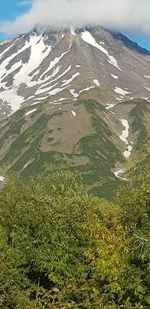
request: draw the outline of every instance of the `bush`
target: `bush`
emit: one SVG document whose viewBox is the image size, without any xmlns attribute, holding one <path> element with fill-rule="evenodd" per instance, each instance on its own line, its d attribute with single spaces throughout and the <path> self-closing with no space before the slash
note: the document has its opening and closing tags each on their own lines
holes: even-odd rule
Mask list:
<svg viewBox="0 0 150 309">
<path fill-rule="evenodd" d="M 148 186 L 143 187 L 143 191 L 127 187 L 121 190 L 115 203 L 105 201 L 87 194 L 86 189 L 75 176 L 68 172 L 51 171 L 27 182 L 23 182 L 15 175 L 9 177 L 0 193 L 1 257 L 0 275 L 1 279 L 0 294 L 0 308 L 34 309 L 51 308 L 106 308 L 118 306 L 124 308 L 142 308 L 149 303 L 149 276 L 148 272 L 149 254 L 149 245 L 148 238 L 149 234 Z"/>
</svg>

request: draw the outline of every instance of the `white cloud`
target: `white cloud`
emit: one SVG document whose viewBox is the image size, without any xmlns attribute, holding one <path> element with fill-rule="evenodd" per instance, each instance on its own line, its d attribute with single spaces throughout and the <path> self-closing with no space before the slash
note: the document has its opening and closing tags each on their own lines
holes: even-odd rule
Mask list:
<svg viewBox="0 0 150 309">
<path fill-rule="evenodd" d="M 32 5 L 28 12 L 19 17 L 15 20 L 11 22 L 7 21 L 0 25 L 0 31 L 5 34 L 10 35 L 31 30 L 35 26 L 39 24 L 43 26 L 50 26 L 51 28 L 55 28 L 73 26 L 94 25 L 98 24 L 108 28 L 112 28 L 116 29 L 120 31 L 139 31 L 147 34 L 150 30 L 150 20 L 149 16 L 150 8 L 150 0 L 33 0 Z"/>
</svg>

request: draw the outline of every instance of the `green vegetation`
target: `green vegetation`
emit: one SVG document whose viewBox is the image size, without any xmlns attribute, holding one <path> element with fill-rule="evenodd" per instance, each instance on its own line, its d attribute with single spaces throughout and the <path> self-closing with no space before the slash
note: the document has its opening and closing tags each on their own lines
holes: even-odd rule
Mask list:
<svg viewBox="0 0 150 309">
<path fill-rule="evenodd" d="M 77 171 L 81 174 L 83 183 L 87 186 L 88 192 L 99 197 L 112 199 L 120 185 L 121 181 L 115 177 L 113 171 L 118 166 L 122 168 L 126 162 L 122 152 L 126 149 L 118 137 L 118 131 L 121 135 L 121 128 L 117 127 L 118 123 L 116 121 L 124 109 L 128 115 L 130 127 L 131 140 L 133 143 L 133 149 L 131 158 L 127 162 L 126 171 L 131 168 L 129 176 L 138 170 L 143 168 L 143 164 L 148 160 L 149 162 L 149 156 L 145 157 L 142 152 L 139 160 L 139 153 L 148 144 L 149 130 L 149 102 L 143 99 L 127 101 L 117 105 L 118 112 L 119 114 L 116 119 L 106 110 L 104 106 L 92 99 L 78 100 L 73 103 L 74 107 L 79 109 L 79 113 L 83 113 L 85 123 L 82 127 L 74 122 L 75 129 L 75 139 L 68 135 L 68 139 L 66 143 L 66 137 L 68 133 L 68 127 L 65 126 L 64 117 L 67 113 L 71 113 L 67 109 L 63 111 L 49 111 L 46 106 L 47 102 L 38 107 L 38 110 L 29 117 L 24 117 L 28 109 L 26 108 L 20 110 L 3 123 L 0 134 L 0 158 L 1 170 L 5 175 L 10 172 L 16 172 L 25 179 L 43 172 L 43 166 L 46 164 L 56 168 L 60 168 L 64 170 Z M 63 147 L 64 143 L 69 145 L 69 141 L 71 146 L 68 149 Z M 73 120 L 78 122 L 78 116 Z"/>
<path fill-rule="evenodd" d="M 0 230 L 1 234 L 0 241 L 0 279 L 0 309 L 38 309 L 53 308 L 70 309 L 129 308 L 150 308 L 150 172 L 145 174 L 134 183 L 126 184 L 119 191 L 114 201 L 110 202 L 87 194 L 86 189 L 79 180 L 79 175 L 75 176 L 71 173 L 48 169 L 46 172 L 27 182 L 23 181 L 15 175 L 10 176 L 5 183 L 0 193 Z"/>
<path fill-rule="evenodd" d="M 81 139 L 78 144 L 82 152 L 82 155 L 87 156 L 89 159 L 90 163 L 85 166 L 81 166 L 77 169 L 82 173 L 83 180 L 85 184 L 94 187 L 90 191 L 90 193 L 103 197 L 107 197 L 112 198 L 113 195 L 117 187 L 118 183 L 114 177 L 112 173 L 111 169 L 115 167 L 115 163 L 118 162 L 124 163 L 124 160 L 120 152 L 111 140 L 112 134 L 110 129 L 102 119 L 100 121 L 98 116 L 93 113 L 91 119 L 92 117 L 92 125 L 96 133 L 94 133 Z M 92 112 L 92 104 L 90 108 Z M 96 186 L 97 182 L 100 185 Z M 89 108 L 88 103 L 87 106 Z M 95 184 L 95 186 L 92 185 Z M 111 190 L 108 189 L 111 188 Z"/>
<path fill-rule="evenodd" d="M 136 101 L 133 102 L 136 103 L 135 107 L 131 110 L 130 115 L 133 119 L 132 129 L 132 133 L 136 133 L 137 131 L 137 135 L 136 150 L 140 150 L 141 146 L 143 146 L 146 142 L 148 135 L 148 131 L 146 127 L 145 120 L 145 116 L 149 114 L 149 103 L 145 100 Z"/>
<path fill-rule="evenodd" d="M 114 175 L 112 171 L 115 167 L 116 162 L 123 163 L 125 161 L 117 145 L 115 145 L 115 137 L 112 132 L 111 127 L 106 123 L 101 115 L 101 112 L 106 112 L 105 108 L 94 100 L 81 100 L 74 103 L 75 107 L 82 105 L 85 115 L 88 115 L 91 128 L 91 134 L 87 133 L 85 128 L 85 136 L 79 137 L 73 145 L 73 149 L 72 153 L 65 152 L 61 152 L 61 146 L 62 140 L 59 139 L 59 135 L 55 140 L 55 131 L 53 126 L 51 126 L 51 121 L 55 119 L 56 129 L 58 125 L 58 131 L 63 130 L 65 135 L 67 134 L 65 126 L 63 129 L 59 127 L 63 116 L 63 112 L 54 112 L 51 114 L 46 114 L 40 110 L 30 116 L 30 120 L 25 117 L 23 117 L 27 110 L 26 108 L 17 112 L 1 130 L 0 145 L 7 145 L 7 141 L 10 146 L 2 152 L 2 157 L 0 160 L 1 168 L 7 172 L 16 172 L 26 179 L 43 171 L 43 166 L 46 164 L 65 170 L 69 168 L 71 172 L 78 171 L 82 176 L 83 183 L 87 186 L 89 192 L 97 196 L 111 198 L 113 197 L 120 183 Z M 44 138 L 46 147 L 44 150 L 42 142 Z M 56 146 L 60 145 L 60 151 L 59 153 Z"/>
<path fill-rule="evenodd" d="M 25 149 L 30 147 L 30 151 L 33 151 L 34 154 L 36 148 L 36 152 L 37 151 L 39 144 L 39 142 L 41 139 L 42 138 L 45 127 L 50 117 L 48 115 L 44 114 L 43 114 L 36 122 L 23 133 L 19 135 L 19 137 L 12 143 L 10 148 L 5 157 L 2 161 L 1 159 L 1 164 L 10 163 L 14 161 L 23 151 Z"/>
</svg>

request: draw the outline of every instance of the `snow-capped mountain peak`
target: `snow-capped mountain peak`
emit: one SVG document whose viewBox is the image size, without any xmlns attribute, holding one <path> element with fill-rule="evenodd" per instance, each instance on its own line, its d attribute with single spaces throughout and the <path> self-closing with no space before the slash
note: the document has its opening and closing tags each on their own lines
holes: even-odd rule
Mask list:
<svg viewBox="0 0 150 309">
<path fill-rule="evenodd" d="M 98 100 L 104 104 L 110 101 L 119 101 L 136 97 L 150 97 L 149 80 L 145 77 L 150 75 L 150 55 L 146 52 L 133 44 L 132 48 L 127 39 L 128 44 L 125 44 L 125 39 L 100 27 L 96 27 L 89 29 L 74 29 L 57 32 L 39 28 L 34 29 L 32 32 L 20 36 L 15 39 L 1 42 L 0 47 L 0 87 L 1 117 L 16 111 L 22 106 L 34 104 L 46 99 L 56 102 L 64 97 L 69 100 L 75 100 L 80 96 L 89 96 L 92 90 L 92 96 L 98 98 Z"/>
</svg>

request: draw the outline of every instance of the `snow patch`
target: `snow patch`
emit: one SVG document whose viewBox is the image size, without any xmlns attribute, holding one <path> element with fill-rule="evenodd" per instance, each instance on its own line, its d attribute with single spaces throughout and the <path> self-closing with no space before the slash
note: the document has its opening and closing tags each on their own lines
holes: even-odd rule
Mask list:
<svg viewBox="0 0 150 309">
<path fill-rule="evenodd" d="M 75 98 L 79 97 L 80 94 L 85 91 L 89 91 L 91 89 L 95 88 L 95 86 L 91 86 L 86 88 L 85 88 L 81 90 L 77 93 L 76 93 L 74 89 L 70 89 L 70 92 L 73 96 Z"/>
<path fill-rule="evenodd" d="M 53 72 L 51 76 L 46 78 L 47 79 L 43 81 L 43 84 L 42 84 L 40 89 L 38 89 L 36 93 L 39 93 L 40 95 L 40 91 L 41 93 L 43 92 L 41 91 L 40 90 L 41 88 L 45 88 L 46 86 L 50 86 L 50 88 L 51 88 L 50 84 L 53 83 L 53 82 L 58 80 L 65 75 L 71 70 L 71 65 L 69 65 L 69 67 L 62 73 L 57 77 L 55 79 L 51 80 L 51 78 L 53 74 Z M 44 82 L 47 81 L 47 83 Z"/>
<path fill-rule="evenodd" d="M 129 158 L 131 154 L 132 148 L 134 148 L 130 145 L 128 145 L 127 148 L 127 150 L 123 153 L 126 158 Z"/>
<path fill-rule="evenodd" d="M 80 94 L 85 91 L 89 91 L 91 89 L 95 88 L 95 86 L 91 86 L 86 88 L 85 88 L 81 90 L 80 90 L 79 94 Z"/>
<path fill-rule="evenodd" d="M 44 38 L 42 36 L 32 35 L 29 40 L 30 41 L 26 41 L 25 45 L 20 49 L 16 52 L 12 54 L 3 61 L 0 66 L 0 87 L 5 90 L 0 92 L 0 99 L 8 103 L 11 107 L 12 112 L 16 112 L 20 107 L 20 106 L 25 100 L 22 96 L 18 95 L 18 90 L 22 81 L 29 87 L 34 85 L 37 84 L 37 81 L 32 81 L 33 77 L 31 73 L 37 68 L 39 67 L 43 60 L 47 57 L 51 50 L 51 47 L 47 47 L 47 50 L 44 42 Z M 30 57 L 27 63 L 23 63 L 21 60 L 13 65 L 12 66 L 9 70 L 6 69 L 10 62 L 11 61 L 18 55 L 27 49 L 30 48 Z M 11 89 L 5 85 L 8 84 L 3 82 L 2 81 L 2 80 L 19 68 L 20 68 L 19 72 L 14 76 L 13 81 L 13 85 Z"/>
<path fill-rule="evenodd" d="M 1 54 L 0 52 L 0 59 L 2 59 L 3 55 L 6 55 L 4 54 L 8 52 L 6 51 L 10 51 L 9 50 L 14 44 L 14 43 L 5 49 L 4 50 Z"/>
<path fill-rule="evenodd" d="M 90 33 L 91 32 L 86 31 L 82 32 L 81 36 L 84 41 L 89 44 L 97 48 L 102 52 L 110 59 L 107 61 L 119 70 L 121 71 L 120 67 L 119 67 L 116 59 L 111 55 L 109 55 L 109 52 L 103 47 L 97 43 L 95 39 Z"/>
<path fill-rule="evenodd" d="M 107 107 L 106 105 L 105 109 L 108 110 L 115 106 L 115 104 L 111 104 L 107 103 Z"/>
<path fill-rule="evenodd" d="M 121 95 L 124 96 L 131 93 L 132 92 L 129 92 L 119 87 L 115 87 L 114 92 L 116 92 L 116 93 Z"/>
<path fill-rule="evenodd" d="M 34 109 L 30 111 L 29 111 L 24 115 L 27 116 L 31 114 L 37 110 L 38 109 Z"/>
<path fill-rule="evenodd" d="M 149 88 L 145 86 L 143 87 L 150 92 L 150 88 Z"/>
<path fill-rule="evenodd" d="M 31 38 L 30 36 L 30 41 L 29 43 L 31 47 L 31 52 L 30 57 L 27 63 L 23 64 L 21 64 L 22 66 L 19 72 L 15 75 L 14 80 L 15 87 L 20 85 L 20 81 L 23 81 L 29 87 L 33 86 L 38 82 L 34 81 L 32 81 L 30 80 L 34 77 L 28 75 L 40 66 L 40 65 L 43 61 L 49 54 L 51 50 L 51 47 L 48 47 L 46 51 L 45 49 L 44 38 L 42 37 L 32 36 Z"/>
<path fill-rule="evenodd" d="M 110 73 L 111 77 L 112 77 L 117 80 L 118 78 L 119 80 L 119 77 L 115 75 L 111 74 Z"/>
<path fill-rule="evenodd" d="M 67 50 L 67 51 L 63 53 L 58 57 L 55 58 L 55 59 L 50 62 L 49 66 L 45 72 L 41 75 L 40 79 L 42 79 L 42 77 L 46 75 L 50 70 L 56 66 L 57 63 L 58 65 L 59 61 L 71 50 Z"/>
<path fill-rule="evenodd" d="M 127 120 L 125 119 L 121 119 L 121 122 L 125 129 L 123 130 L 121 136 L 120 134 L 120 139 L 123 141 L 127 148 L 125 152 L 122 154 L 127 158 L 129 158 L 131 154 L 131 152 L 133 147 L 132 147 L 130 142 L 129 144 L 127 137 L 128 139 L 129 133 L 129 124 Z"/>
<path fill-rule="evenodd" d="M 68 100 L 68 98 L 61 98 L 57 100 L 60 102 L 66 100 Z"/>
<path fill-rule="evenodd" d="M 96 84 L 95 85 L 99 87 L 100 85 L 99 81 L 96 79 L 95 79 L 92 81 Z"/>
<path fill-rule="evenodd" d="M 74 74 L 73 75 L 70 79 L 66 80 L 65 80 L 62 82 L 62 86 L 61 87 L 67 86 L 69 84 L 78 76 L 81 74 L 78 72 Z"/>
<path fill-rule="evenodd" d="M 73 111 L 71 111 L 72 115 L 75 117 L 76 117 L 76 113 Z"/>
<path fill-rule="evenodd" d="M 114 56 L 111 56 L 108 54 L 109 59 L 108 62 L 119 70 L 122 71 L 118 65 L 117 61 Z"/>
<path fill-rule="evenodd" d="M 76 93 L 74 89 L 70 89 L 70 92 L 74 98 L 76 98 L 80 95 Z"/>
<path fill-rule="evenodd" d="M 10 89 L 3 91 L 0 92 L 0 99 L 5 102 L 7 102 L 8 105 L 11 106 L 12 113 L 16 112 L 20 107 L 20 105 L 24 102 L 24 98 L 23 97 L 18 95 L 16 90 L 17 89 L 13 88 L 11 89 Z"/>
<path fill-rule="evenodd" d="M 125 128 L 125 130 L 123 130 L 121 136 L 120 134 L 120 138 L 127 146 L 128 144 L 128 143 L 127 139 L 129 135 L 129 125 L 127 120 L 126 119 L 122 119 L 121 122 L 122 124 Z"/>
<path fill-rule="evenodd" d="M 51 97 L 52 94 L 52 96 L 57 94 L 61 92 L 67 88 L 69 87 L 67 86 L 62 88 L 57 88 L 49 92 L 48 92 Z M 69 84 L 69 86 L 70 86 L 70 85 Z"/>
<path fill-rule="evenodd" d="M 125 173 L 125 169 L 121 169 L 119 170 L 115 172 L 114 171 L 114 175 L 118 178 L 122 180 L 127 181 L 127 179 L 123 177 L 120 176 L 123 175 Z"/>
</svg>

